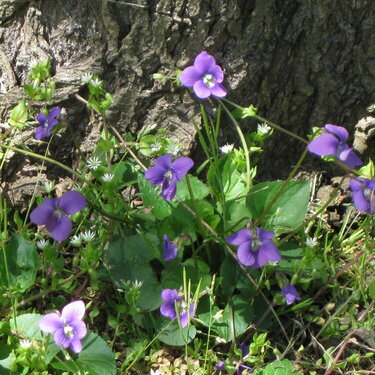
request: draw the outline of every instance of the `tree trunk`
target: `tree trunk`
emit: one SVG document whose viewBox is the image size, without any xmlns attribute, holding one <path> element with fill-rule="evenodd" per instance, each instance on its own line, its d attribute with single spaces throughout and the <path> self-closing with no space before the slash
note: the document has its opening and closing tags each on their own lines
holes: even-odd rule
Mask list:
<svg viewBox="0 0 375 375">
<path fill-rule="evenodd" d="M 93 149 L 98 133 L 98 124 L 74 96 L 84 90 L 80 80 L 83 73 L 90 72 L 98 74 L 105 81 L 107 90 L 113 94 L 114 102 L 109 114 L 109 121 L 123 131 L 137 132 L 143 127 L 155 124 L 171 133 L 172 137 L 184 143 L 187 151 L 192 147 L 196 132 L 189 118 L 199 116 L 199 100 L 185 88 L 176 86 L 167 81 L 153 81 L 152 73 L 164 73 L 168 75 L 191 64 L 196 54 L 205 49 L 214 56 L 225 71 L 225 85 L 228 89 L 228 99 L 243 105 L 255 104 L 261 115 L 303 136 L 311 132 L 312 127 L 331 123 L 345 126 L 353 135 L 355 125 L 362 119 L 361 136 L 365 141 L 364 151 L 375 153 L 365 142 L 374 142 L 374 120 L 368 117 L 375 109 L 375 40 L 373 36 L 375 23 L 375 4 L 373 0 L 177 0 L 160 0 L 138 1 L 142 6 L 119 1 L 91 0 L 6 0 L 0 4 L 1 35 L 0 66 L 0 115 L 2 123 L 7 121 L 10 109 L 24 96 L 19 86 L 26 83 L 30 60 L 51 58 L 58 90 L 52 105 L 66 107 L 69 121 L 85 152 Z M 304 146 L 285 136 L 272 136 L 262 161 L 262 170 L 266 171 L 264 177 L 284 177 L 295 162 Z M 52 146 L 53 155 L 66 164 L 74 164 L 75 156 L 70 134 L 67 130 Z M 35 173 L 22 171 L 24 164 L 23 157 L 11 162 L 12 167 L 8 177 Z M 236 140 L 228 120 L 222 126 L 222 143 Z M 37 150 L 41 147 L 32 141 L 34 130 L 30 129 L 19 142 L 25 142 Z M 254 128 L 256 123 L 251 120 L 242 123 L 246 130 Z"/>
</svg>

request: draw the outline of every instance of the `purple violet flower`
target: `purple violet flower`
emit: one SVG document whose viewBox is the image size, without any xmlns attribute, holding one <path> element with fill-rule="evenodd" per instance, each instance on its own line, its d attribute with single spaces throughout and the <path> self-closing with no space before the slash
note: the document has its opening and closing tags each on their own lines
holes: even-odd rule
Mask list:
<svg viewBox="0 0 375 375">
<path fill-rule="evenodd" d="M 163 244 L 164 253 L 163 254 L 163 259 L 166 260 L 166 261 L 175 259 L 177 256 L 178 249 L 174 244 L 174 243 L 170 241 L 169 237 L 166 235 L 164 235 L 163 238 L 164 243 Z"/>
<path fill-rule="evenodd" d="M 76 213 L 86 207 L 87 203 L 85 197 L 80 193 L 76 191 L 70 191 L 65 193 L 59 198 L 44 198 L 43 203 L 37 207 L 30 213 L 30 221 L 37 225 L 45 225 L 47 229 L 51 234 L 53 238 L 59 242 L 64 241 L 69 235 L 72 229 L 72 222 L 67 215 L 71 215 Z"/>
<path fill-rule="evenodd" d="M 220 361 L 217 363 L 217 367 L 216 370 L 220 373 L 224 371 L 225 369 L 225 363 L 224 361 Z"/>
<path fill-rule="evenodd" d="M 298 293 L 293 285 L 289 284 L 285 286 L 284 286 L 281 291 L 286 301 L 287 305 L 293 304 L 296 301 L 302 300 L 301 299 Z"/>
<path fill-rule="evenodd" d="M 356 208 L 360 211 L 366 212 L 370 214 L 375 214 L 375 180 L 372 180 L 358 177 L 350 180 L 350 188 L 352 192 L 353 198 L 354 203 Z"/>
<path fill-rule="evenodd" d="M 346 164 L 349 168 L 354 168 L 363 164 L 361 160 L 356 156 L 352 149 L 345 143 L 349 137 L 348 133 L 346 129 L 342 127 L 330 124 L 326 124 L 324 128 L 325 132 L 310 142 L 307 147 L 310 152 L 319 156 L 324 156 L 333 155 L 339 160 Z"/>
<path fill-rule="evenodd" d="M 257 269 L 265 265 L 269 262 L 276 262 L 281 260 L 280 254 L 272 239 L 275 235 L 274 232 L 265 230 L 260 228 L 255 228 L 255 233 L 248 229 L 243 229 L 231 235 L 226 237 L 226 242 L 233 245 L 238 246 L 237 256 L 240 263 L 246 266 L 250 266 L 255 269 Z"/>
<path fill-rule="evenodd" d="M 68 304 L 63 308 L 61 313 L 57 312 L 50 313 L 41 318 L 39 325 L 40 330 L 45 333 L 54 335 L 54 340 L 57 346 L 65 348 L 70 347 L 74 353 L 79 353 L 82 349 L 81 339 L 85 338 L 87 331 L 86 326 L 82 319 L 85 313 L 85 305 L 83 301 L 79 300 Z"/>
<path fill-rule="evenodd" d="M 182 179 L 192 167 L 195 163 L 189 158 L 185 157 L 181 157 L 172 162 L 172 154 L 166 154 L 156 158 L 154 166 L 148 169 L 145 173 L 145 178 L 150 181 L 151 184 L 155 186 L 162 185 L 162 195 L 164 199 L 168 201 L 174 198 L 176 194 L 176 182 L 182 180 Z"/>
<path fill-rule="evenodd" d="M 212 95 L 218 97 L 224 97 L 228 91 L 221 84 L 224 79 L 224 75 L 222 69 L 217 65 L 214 57 L 210 55 L 205 51 L 201 51 L 195 58 L 194 65 L 188 67 L 183 70 L 179 77 L 180 82 L 186 87 L 193 89 L 198 98 L 205 99 Z"/>
<path fill-rule="evenodd" d="M 52 108 L 49 112 L 48 117 L 46 117 L 43 113 L 39 113 L 36 117 L 36 119 L 40 126 L 37 127 L 35 137 L 38 141 L 39 140 L 49 137 L 51 134 L 52 129 L 58 122 L 57 118 L 60 114 L 61 112 L 61 108 L 54 107 L 56 108 Z"/>
<path fill-rule="evenodd" d="M 167 317 L 172 320 L 175 320 L 177 317 L 177 313 L 179 313 L 179 318 L 182 329 L 186 327 L 188 323 L 189 317 L 192 318 L 195 314 L 195 305 L 193 301 L 188 307 L 188 303 L 185 300 L 183 295 L 179 293 L 176 289 L 166 289 L 162 291 L 161 297 L 164 302 L 160 307 L 160 311 L 163 316 Z"/>
</svg>

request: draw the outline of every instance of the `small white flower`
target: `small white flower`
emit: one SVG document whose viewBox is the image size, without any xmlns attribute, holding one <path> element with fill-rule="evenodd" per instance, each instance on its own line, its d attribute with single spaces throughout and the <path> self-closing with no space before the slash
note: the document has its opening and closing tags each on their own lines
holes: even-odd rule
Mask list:
<svg viewBox="0 0 375 375">
<path fill-rule="evenodd" d="M 307 247 L 316 247 L 318 245 L 318 241 L 316 237 L 312 237 L 314 238 L 307 238 L 305 243 Z"/>
<path fill-rule="evenodd" d="M 54 181 L 48 181 L 44 183 L 44 187 L 46 192 L 48 193 L 52 192 L 55 188 L 55 186 Z"/>
<path fill-rule="evenodd" d="M 49 241 L 48 241 L 44 239 L 43 239 L 39 241 L 36 242 L 38 243 L 36 243 L 38 248 L 42 250 L 46 248 L 49 244 Z"/>
<path fill-rule="evenodd" d="M 32 345 L 32 341 L 31 341 L 27 339 L 22 339 L 24 340 L 20 340 L 20 347 L 23 349 L 27 349 L 31 347 Z"/>
<path fill-rule="evenodd" d="M 83 73 L 81 77 L 81 82 L 84 84 L 86 84 L 90 82 L 93 78 L 93 77 L 92 73 Z"/>
<path fill-rule="evenodd" d="M 139 288 L 143 285 L 143 281 L 139 281 L 136 279 L 133 284 L 135 287 Z"/>
<path fill-rule="evenodd" d="M 227 341 L 226 340 L 222 338 L 217 336 L 215 340 L 217 342 L 215 343 L 221 344 L 225 344 Z"/>
<path fill-rule="evenodd" d="M 155 372 L 152 368 L 150 371 L 150 375 L 163 375 L 159 370 L 155 370 Z"/>
<path fill-rule="evenodd" d="M 219 310 L 213 317 L 214 320 L 218 320 L 222 318 L 223 316 L 223 310 Z"/>
<path fill-rule="evenodd" d="M 278 265 L 278 261 L 272 261 L 274 262 L 270 262 L 267 264 L 274 267 Z"/>
<path fill-rule="evenodd" d="M 78 246 L 77 247 L 81 245 L 82 241 L 81 235 L 80 234 L 78 235 L 74 235 L 70 240 L 70 244 L 74 246 Z"/>
<path fill-rule="evenodd" d="M 221 147 L 220 146 L 220 151 L 224 154 L 226 154 L 232 151 L 234 147 L 234 144 L 227 144 L 225 145 Z"/>
<path fill-rule="evenodd" d="M 34 68 L 39 62 L 37 59 L 32 59 L 28 64 L 28 66 L 30 70 Z"/>
<path fill-rule="evenodd" d="M 96 170 L 99 166 L 100 168 L 101 162 L 98 157 L 94 156 L 89 158 L 88 158 L 86 162 L 87 165 L 90 170 Z"/>
<path fill-rule="evenodd" d="M 109 173 L 105 173 L 101 178 L 102 181 L 105 182 L 109 182 L 113 180 L 114 176 L 113 174 Z"/>
<path fill-rule="evenodd" d="M 90 230 L 86 231 L 81 234 L 81 238 L 86 242 L 88 243 L 94 240 L 95 238 L 95 233 Z"/>
<path fill-rule="evenodd" d="M 167 153 L 170 153 L 175 156 L 176 155 L 180 152 L 180 146 L 177 144 L 172 144 L 174 143 L 170 144 L 169 144 L 166 149 Z"/>
<path fill-rule="evenodd" d="M 83 187 L 82 186 L 77 184 L 73 184 L 73 190 L 80 192 L 84 191 L 83 190 Z"/>
<path fill-rule="evenodd" d="M 150 145 L 150 150 L 153 152 L 161 151 L 160 150 L 162 147 L 162 143 L 160 141 L 156 141 Z"/>
<path fill-rule="evenodd" d="M 258 124 L 257 129 L 258 132 L 262 134 L 268 134 L 271 130 L 272 128 L 268 125 L 265 123 L 261 123 L 263 124 Z"/>
<path fill-rule="evenodd" d="M 102 81 L 98 78 L 92 78 L 90 81 L 90 83 L 94 86 L 98 87 L 102 85 Z"/>
</svg>

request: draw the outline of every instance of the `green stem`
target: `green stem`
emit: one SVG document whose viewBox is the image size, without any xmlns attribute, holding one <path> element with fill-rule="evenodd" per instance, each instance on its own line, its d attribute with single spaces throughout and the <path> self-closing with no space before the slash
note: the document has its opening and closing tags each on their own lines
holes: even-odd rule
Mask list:
<svg viewBox="0 0 375 375">
<path fill-rule="evenodd" d="M 199 228 L 202 235 L 204 234 L 204 228 L 203 224 L 202 219 L 199 214 L 197 203 L 194 196 L 191 185 L 190 180 L 188 175 L 185 176 L 186 179 L 188 191 L 192 202 L 193 210 L 195 215 L 194 215 L 197 219 Z M 212 258 L 210 253 L 210 249 L 208 247 L 206 243 L 205 244 L 206 252 L 207 254 L 209 263 L 212 264 Z"/>
<path fill-rule="evenodd" d="M 10 150 L 26 155 L 40 159 L 56 165 L 67 171 L 88 184 L 91 185 L 91 184 L 92 183 L 79 173 L 74 170 L 55 160 L 45 156 L 34 153 L 30 151 L 24 150 L 16 147 L 4 145 L 5 144 L 0 143 L 0 148 L 4 148 L 8 150 Z"/>
<path fill-rule="evenodd" d="M 218 99 L 217 99 L 231 120 L 234 125 L 237 132 L 241 141 L 245 156 L 247 174 L 246 172 L 246 191 L 248 192 L 250 189 L 252 184 L 251 179 L 251 173 L 250 156 L 248 147 L 243 133 L 237 121 L 233 116 L 232 114 L 223 102 L 222 100 Z"/>
<path fill-rule="evenodd" d="M 57 290 L 56 289 L 60 288 L 66 284 L 67 284 L 77 279 L 87 272 L 83 270 L 79 271 L 79 272 L 65 280 L 59 283 L 55 288 L 41 292 L 35 295 L 25 299 L 20 302 L 19 302 L 18 306 L 20 307 L 28 303 L 38 299 L 41 297 L 44 297 L 53 292 Z"/>
</svg>

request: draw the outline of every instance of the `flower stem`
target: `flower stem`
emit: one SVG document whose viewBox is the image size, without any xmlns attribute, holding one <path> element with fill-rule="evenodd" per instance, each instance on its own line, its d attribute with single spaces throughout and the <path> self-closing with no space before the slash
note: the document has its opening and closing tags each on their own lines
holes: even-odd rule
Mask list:
<svg viewBox="0 0 375 375">
<path fill-rule="evenodd" d="M 232 114 L 222 100 L 218 99 L 217 99 L 219 103 L 220 103 L 231 120 L 238 134 L 241 141 L 245 156 L 246 166 L 246 191 L 248 192 L 250 189 L 252 184 L 251 177 L 251 173 L 250 156 L 248 147 L 243 133 L 237 121 L 233 116 Z"/>
</svg>

